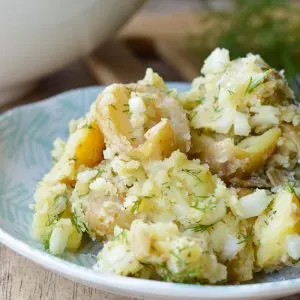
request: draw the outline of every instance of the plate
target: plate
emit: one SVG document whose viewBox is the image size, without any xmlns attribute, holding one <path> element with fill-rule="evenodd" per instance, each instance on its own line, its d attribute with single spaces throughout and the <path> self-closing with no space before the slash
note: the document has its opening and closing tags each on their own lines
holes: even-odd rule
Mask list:
<svg viewBox="0 0 300 300">
<path fill-rule="evenodd" d="M 78 118 L 88 111 L 89 107 L 103 87 L 91 87 L 67 92 L 38 103 L 16 108 L 1 115 L 0 122 L 0 242 L 22 255 L 46 268 L 78 282 L 104 290 L 116 293 L 149 299 L 264 299 L 292 294 L 300 292 L 300 268 L 286 268 L 277 273 L 256 275 L 255 282 L 241 285 L 209 286 L 170 283 L 117 276 L 98 273 L 92 270 L 91 266 L 95 263 L 95 256 L 100 249 L 100 245 L 92 242 L 86 245 L 76 254 L 68 253 L 61 257 L 54 257 L 45 252 L 40 243 L 31 237 L 30 232 L 33 213 L 29 205 L 33 203 L 33 195 L 36 184 L 49 169 L 51 164 L 50 152 L 53 140 L 58 137 L 66 138 L 68 133 L 68 121 L 73 118 Z M 189 84 L 179 83 L 169 83 L 169 88 L 176 88 L 182 91 L 188 88 Z"/>
</svg>

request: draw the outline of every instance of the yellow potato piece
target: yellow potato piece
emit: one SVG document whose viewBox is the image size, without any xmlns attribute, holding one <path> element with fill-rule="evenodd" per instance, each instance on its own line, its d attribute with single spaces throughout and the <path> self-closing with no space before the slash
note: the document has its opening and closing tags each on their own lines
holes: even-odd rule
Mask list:
<svg viewBox="0 0 300 300">
<path fill-rule="evenodd" d="M 119 153 L 126 154 L 131 152 L 136 153 L 140 152 L 145 154 L 138 154 L 137 157 L 144 158 L 146 152 L 152 152 L 149 140 L 153 139 L 152 132 L 156 131 L 155 126 L 164 118 L 168 119 L 170 125 L 168 131 L 172 130 L 176 145 L 180 149 L 184 152 L 190 150 L 190 131 L 185 111 L 180 106 L 176 99 L 167 94 L 163 91 L 152 86 L 139 84 L 132 84 L 126 85 L 118 84 L 114 84 L 103 91 L 98 97 L 96 101 L 96 112 L 97 120 L 103 132 L 108 147 Z M 141 98 L 146 97 L 142 100 L 147 108 L 144 114 L 145 119 L 138 128 L 142 130 L 141 138 L 136 136 L 136 129 L 131 122 L 131 114 L 129 102 L 132 92 L 139 93 Z M 161 136 L 168 142 L 168 136 Z M 161 154 L 152 154 L 157 158 Z M 172 144 L 168 147 L 173 149 L 173 137 Z M 149 97 L 152 99 L 149 103 Z M 147 138 L 150 133 L 151 137 Z M 155 140 L 154 144 L 158 145 Z M 158 149 L 162 149 L 160 145 Z M 162 157 L 166 157 L 163 153 Z M 161 150 L 156 150 L 157 153 Z M 151 154 L 146 154 L 147 157 Z"/>
<path fill-rule="evenodd" d="M 253 279 L 253 273 L 255 257 L 254 250 L 252 245 L 252 241 L 249 241 L 245 247 L 238 254 L 233 260 L 229 261 L 227 266 L 228 276 L 229 281 L 234 282 L 242 282 L 247 281 Z"/>
<path fill-rule="evenodd" d="M 266 213 L 258 217 L 254 226 L 254 238 L 257 248 L 256 263 L 258 267 L 269 268 L 280 265 L 285 256 L 287 256 L 286 243 L 286 237 L 290 234 L 294 233 L 299 234 L 300 232 L 300 204 L 296 195 L 288 191 L 283 190 L 278 193 L 270 210 Z"/>
<path fill-rule="evenodd" d="M 134 159 L 145 161 L 150 160 L 161 160 L 170 156 L 171 153 L 176 149 L 175 136 L 170 121 L 167 119 L 162 119 L 160 123 L 156 124 L 156 125 L 146 132 L 145 137 L 146 141 L 141 145 L 135 149 L 129 152 L 129 156 Z"/>
<path fill-rule="evenodd" d="M 198 154 L 201 160 L 208 163 L 213 173 L 216 173 L 226 181 L 235 176 L 242 178 L 249 177 L 252 173 L 257 171 L 264 166 L 265 162 L 272 154 L 276 147 L 279 138 L 281 134 L 281 130 L 278 127 L 270 130 L 259 136 L 253 136 L 245 139 L 236 146 L 230 138 L 226 138 L 220 141 L 215 141 L 213 137 L 207 135 L 195 136 L 193 138 L 193 152 Z"/>
<path fill-rule="evenodd" d="M 82 233 L 77 231 L 73 224 L 72 229 L 72 230 L 68 238 L 67 245 L 68 246 L 66 246 L 68 250 L 75 251 L 80 247 L 82 238 Z"/>
<path fill-rule="evenodd" d="M 99 127 L 95 121 L 91 121 L 81 128 L 77 129 L 69 138 L 66 145 L 64 153 L 58 162 L 54 166 L 51 170 L 43 179 L 47 182 L 60 182 L 65 183 L 69 185 L 74 185 L 76 178 L 77 170 L 80 165 L 84 165 L 88 167 L 94 167 L 103 160 L 104 139 Z"/>
<path fill-rule="evenodd" d="M 85 127 L 79 131 L 82 136 L 76 148 L 75 155 L 77 166 L 82 164 L 88 167 L 93 167 L 102 161 L 103 157 L 104 139 L 99 127 L 95 121 L 93 121 Z"/>
<path fill-rule="evenodd" d="M 132 134 L 132 127 L 128 115 L 125 111 L 129 107 L 127 107 L 130 94 L 130 90 L 123 85 L 119 84 L 116 84 L 109 87 L 102 92 L 98 97 L 96 101 L 96 110 L 97 120 L 102 130 L 108 145 L 113 148 L 120 152 L 125 153 L 133 148 L 134 138 Z"/>
</svg>

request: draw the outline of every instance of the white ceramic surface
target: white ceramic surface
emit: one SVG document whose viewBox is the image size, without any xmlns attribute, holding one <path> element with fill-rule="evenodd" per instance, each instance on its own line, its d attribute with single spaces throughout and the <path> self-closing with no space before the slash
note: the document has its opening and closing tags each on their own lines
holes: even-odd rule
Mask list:
<svg viewBox="0 0 300 300">
<path fill-rule="evenodd" d="M 49 269 L 73 280 L 108 291 L 148 299 L 198 300 L 215 299 L 268 299 L 300 292 L 300 268 L 286 268 L 272 274 L 257 274 L 253 283 L 240 285 L 220 286 L 210 286 L 170 283 L 138 279 L 97 273 L 90 268 L 95 262 L 95 256 L 101 247 L 99 243 L 89 242 L 76 253 L 67 253 L 61 258 L 52 256 L 43 250 L 42 245 L 31 237 L 30 230 L 32 219 L 32 212 L 29 208 L 29 204 L 33 203 L 32 195 L 36 184 L 48 170 L 51 164 L 50 152 L 53 140 L 57 137 L 67 138 L 68 121 L 73 118 L 77 118 L 85 114 L 96 97 L 101 88 L 95 87 L 67 92 L 40 103 L 29 105 L 14 109 L 0 116 L 0 241 L 22 255 Z M 189 86 L 185 84 L 174 84 L 169 84 L 170 88 L 184 90 Z"/>
<path fill-rule="evenodd" d="M 146 0 L 53 0 L 49 1 L 37 0 L 26 1 L 22 0 L 2 0 L 0 6 L 0 104 L 7 102 L 18 96 L 29 87 L 29 83 L 44 75 L 64 66 L 73 60 L 92 51 L 95 47 L 111 36 L 138 8 Z"/>
</svg>

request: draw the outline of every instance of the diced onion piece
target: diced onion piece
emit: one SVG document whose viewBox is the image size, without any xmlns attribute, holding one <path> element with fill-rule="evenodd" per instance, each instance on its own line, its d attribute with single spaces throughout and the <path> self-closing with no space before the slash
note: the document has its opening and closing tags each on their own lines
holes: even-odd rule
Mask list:
<svg viewBox="0 0 300 300">
<path fill-rule="evenodd" d="M 234 132 L 236 135 L 247 136 L 248 136 L 251 130 L 251 128 L 248 122 L 248 118 L 246 114 L 238 112 L 236 112 L 234 118 Z"/>
<path fill-rule="evenodd" d="M 270 202 L 271 202 L 272 198 L 268 196 L 265 190 L 261 189 L 258 189 L 253 193 L 245 196 L 239 199 L 239 211 L 241 215 L 240 214 L 241 217 L 246 219 L 247 218 L 254 217 L 260 215 L 266 209 Z"/>
<path fill-rule="evenodd" d="M 292 258 L 296 260 L 300 258 L 300 236 L 297 234 L 291 234 L 293 235 L 288 235 L 286 239 L 286 244 L 288 255 Z"/>
<path fill-rule="evenodd" d="M 225 49 L 216 48 L 208 57 L 205 61 L 204 65 L 201 71 L 203 74 L 216 73 L 224 71 L 224 70 L 229 63 L 230 61 L 229 54 L 229 50 Z"/>
<path fill-rule="evenodd" d="M 229 235 L 228 235 L 225 240 L 224 244 L 223 253 L 222 255 L 225 260 L 229 260 L 233 259 L 238 252 L 243 248 L 243 246 L 240 242 L 235 236 Z"/>
<path fill-rule="evenodd" d="M 50 238 L 49 246 L 49 250 L 51 254 L 55 255 L 59 255 L 63 253 L 67 245 L 69 236 L 71 234 L 72 230 L 72 224 L 70 219 L 60 219 L 55 225 Z"/>
</svg>

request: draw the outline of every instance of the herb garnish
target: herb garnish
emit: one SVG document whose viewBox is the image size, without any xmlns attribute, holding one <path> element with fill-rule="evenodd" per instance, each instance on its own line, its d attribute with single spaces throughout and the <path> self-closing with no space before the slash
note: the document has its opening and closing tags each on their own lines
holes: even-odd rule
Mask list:
<svg viewBox="0 0 300 300">
<path fill-rule="evenodd" d="M 193 177 L 198 181 L 201 183 L 203 183 L 202 179 L 199 177 L 202 172 L 201 170 L 185 169 L 181 169 L 182 172 L 185 172 Z"/>
<path fill-rule="evenodd" d="M 244 238 L 237 243 L 238 244 L 247 243 L 248 241 L 252 239 L 254 235 L 252 234 L 254 233 L 251 233 L 247 235 L 242 235 L 242 238 Z"/>
<path fill-rule="evenodd" d="M 192 111 L 187 113 L 187 119 L 190 121 L 192 121 L 196 116 L 198 112 L 194 110 Z"/>
<path fill-rule="evenodd" d="M 246 95 L 247 93 L 249 94 L 253 92 L 254 90 L 255 89 L 264 82 L 265 78 L 274 70 L 272 69 L 268 69 L 270 70 L 265 71 L 263 75 L 260 77 L 254 80 L 251 76 L 247 87 L 245 93 Z"/>
<path fill-rule="evenodd" d="M 129 108 L 129 104 L 124 104 L 124 108 L 122 112 L 125 113 L 130 114 L 131 113 Z"/>
<path fill-rule="evenodd" d="M 205 97 L 199 97 L 201 98 L 197 98 L 194 100 L 197 104 L 201 104 L 205 101 Z"/>
<path fill-rule="evenodd" d="M 153 196 L 140 196 L 142 197 L 138 197 L 138 198 L 134 203 L 131 209 L 131 213 L 137 213 L 143 200 L 153 198 Z"/>
<path fill-rule="evenodd" d="M 195 232 L 202 232 L 206 231 L 210 228 L 216 224 L 204 225 L 199 223 L 201 222 L 196 222 L 196 223 L 187 227 L 186 229 L 189 229 Z"/>
</svg>

